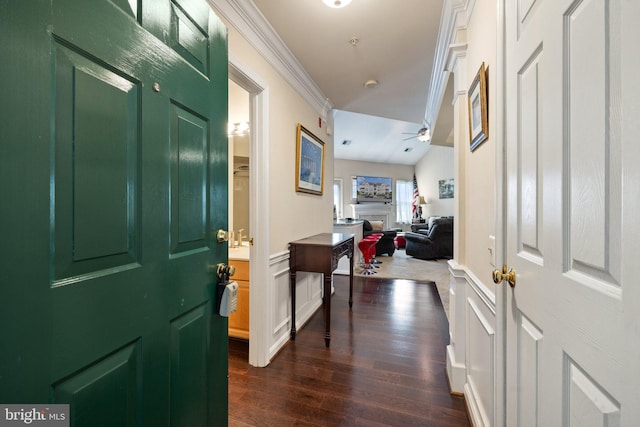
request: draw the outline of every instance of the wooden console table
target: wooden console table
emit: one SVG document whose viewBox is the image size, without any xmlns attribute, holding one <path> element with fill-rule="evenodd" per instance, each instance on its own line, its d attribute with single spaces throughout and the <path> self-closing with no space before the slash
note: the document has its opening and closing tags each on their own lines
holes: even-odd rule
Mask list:
<svg viewBox="0 0 640 427">
<path fill-rule="evenodd" d="M 297 271 L 324 273 L 324 289 L 323 302 L 325 321 L 325 346 L 329 347 L 330 341 L 331 293 L 332 272 L 337 268 L 338 262 L 344 255 L 348 256 L 350 263 L 349 286 L 349 309 L 352 307 L 353 290 L 354 234 L 330 233 L 323 233 L 289 243 L 290 259 L 289 258 L 292 317 L 290 338 L 295 341 L 296 329 L 295 315 L 296 311 L 296 275 Z"/>
</svg>

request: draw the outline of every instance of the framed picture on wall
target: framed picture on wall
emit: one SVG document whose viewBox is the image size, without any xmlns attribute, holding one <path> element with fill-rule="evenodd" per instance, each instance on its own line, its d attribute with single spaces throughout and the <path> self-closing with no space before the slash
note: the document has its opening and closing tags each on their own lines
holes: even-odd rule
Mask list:
<svg viewBox="0 0 640 427">
<path fill-rule="evenodd" d="M 488 112 L 486 74 L 484 61 L 468 91 L 468 101 L 470 140 L 470 148 L 472 152 L 483 142 L 488 138 Z"/>
<path fill-rule="evenodd" d="M 439 199 L 448 199 L 454 197 L 454 180 L 452 177 L 451 179 L 439 180 L 439 186 L 438 184 L 439 192 Z"/>
<path fill-rule="evenodd" d="M 297 192 L 301 192 L 319 195 L 323 195 L 324 161 L 324 143 L 300 124 L 297 125 L 296 148 L 296 171 L 295 186 Z"/>
</svg>

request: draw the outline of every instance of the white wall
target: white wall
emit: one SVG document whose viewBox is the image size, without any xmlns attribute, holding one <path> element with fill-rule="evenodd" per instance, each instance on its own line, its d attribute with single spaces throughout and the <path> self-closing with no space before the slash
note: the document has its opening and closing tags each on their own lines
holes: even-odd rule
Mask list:
<svg viewBox="0 0 640 427">
<path fill-rule="evenodd" d="M 420 195 L 424 196 L 428 204 L 423 207 L 423 217 L 434 216 L 454 216 L 454 199 L 439 199 L 439 181 L 447 179 L 454 178 L 454 169 L 453 165 L 454 155 L 454 151 L 452 147 L 437 146 L 433 145 L 428 151 L 424 157 L 416 164 L 415 168 L 416 178 Z M 457 196 L 457 184 L 454 179 L 455 196 Z"/>
<path fill-rule="evenodd" d="M 471 85 L 483 61 L 487 68 L 488 84 L 489 138 L 473 152 L 468 149 L 468 122 L 459 124 L 467 130 L 467 140 L 460 143 L 460 156 L 464 156 L 465 194 L 464 204 L 468 213 L 464 226 L 465 252 L 464 257 L 467 266 L 493 289 L 493 285 L 490 279 L 493 267 L 489 263 L 489 259 L 486 255 L 489 237 L 495 235 L 495 181 L 496 147 L 495 140 L 498 133 L 497 112 L 497 91 L 498 83 L 496 79 L 497 65 L 496 0 L 477 0 L 467 30 L 467 52 L 466 69 L 467 89 Z"/>
</svg>

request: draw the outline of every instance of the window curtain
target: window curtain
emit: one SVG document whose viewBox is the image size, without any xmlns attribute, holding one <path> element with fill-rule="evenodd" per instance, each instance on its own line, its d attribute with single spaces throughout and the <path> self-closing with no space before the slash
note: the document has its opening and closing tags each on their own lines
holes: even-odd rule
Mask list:
<svg viewBox="0 0 640 427">
<path fill-rule="evenodd" d="M 396 180 L 396 222 L 402 224 L 411 224 L 412 218 L 413 185 L 412 181 Z"/>
</svg>

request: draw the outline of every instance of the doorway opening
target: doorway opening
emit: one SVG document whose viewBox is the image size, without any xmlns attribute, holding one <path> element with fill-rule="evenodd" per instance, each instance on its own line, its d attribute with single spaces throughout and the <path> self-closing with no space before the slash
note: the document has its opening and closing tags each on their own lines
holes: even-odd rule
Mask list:
<svg viewBox="0 0 640 427">
<path fill-rule="evenodd" d="M 269 246 L 269 209 L 268 142 L 266 120 L 267 91 L 264 84 L 257 83 L 260 79 L 252 75 L 246 70 L 229 62 L 229 121 L 231 125 L 239 123 L 239 128 L 247 128 L 245 134 L 230 138 L 229 165 L 229 229 L 238 232 L 242 229 L 242 239 L 236 233 L 235 240 L 244 240 L 248 257 L 247 291 L 248 307 L 248 317 L 249 363 L 253 366 L 261 367 L 269 364 L 269 358 L 267 342 L 269 308 L 266 304 L 269 262 L 268 250 Z M 232 210 L 236 194 L 238 198 L 239 213 L 237 217 Z M 234 191 L 234 171 L 238 181 L 238 191 Z"/>
</svg>

